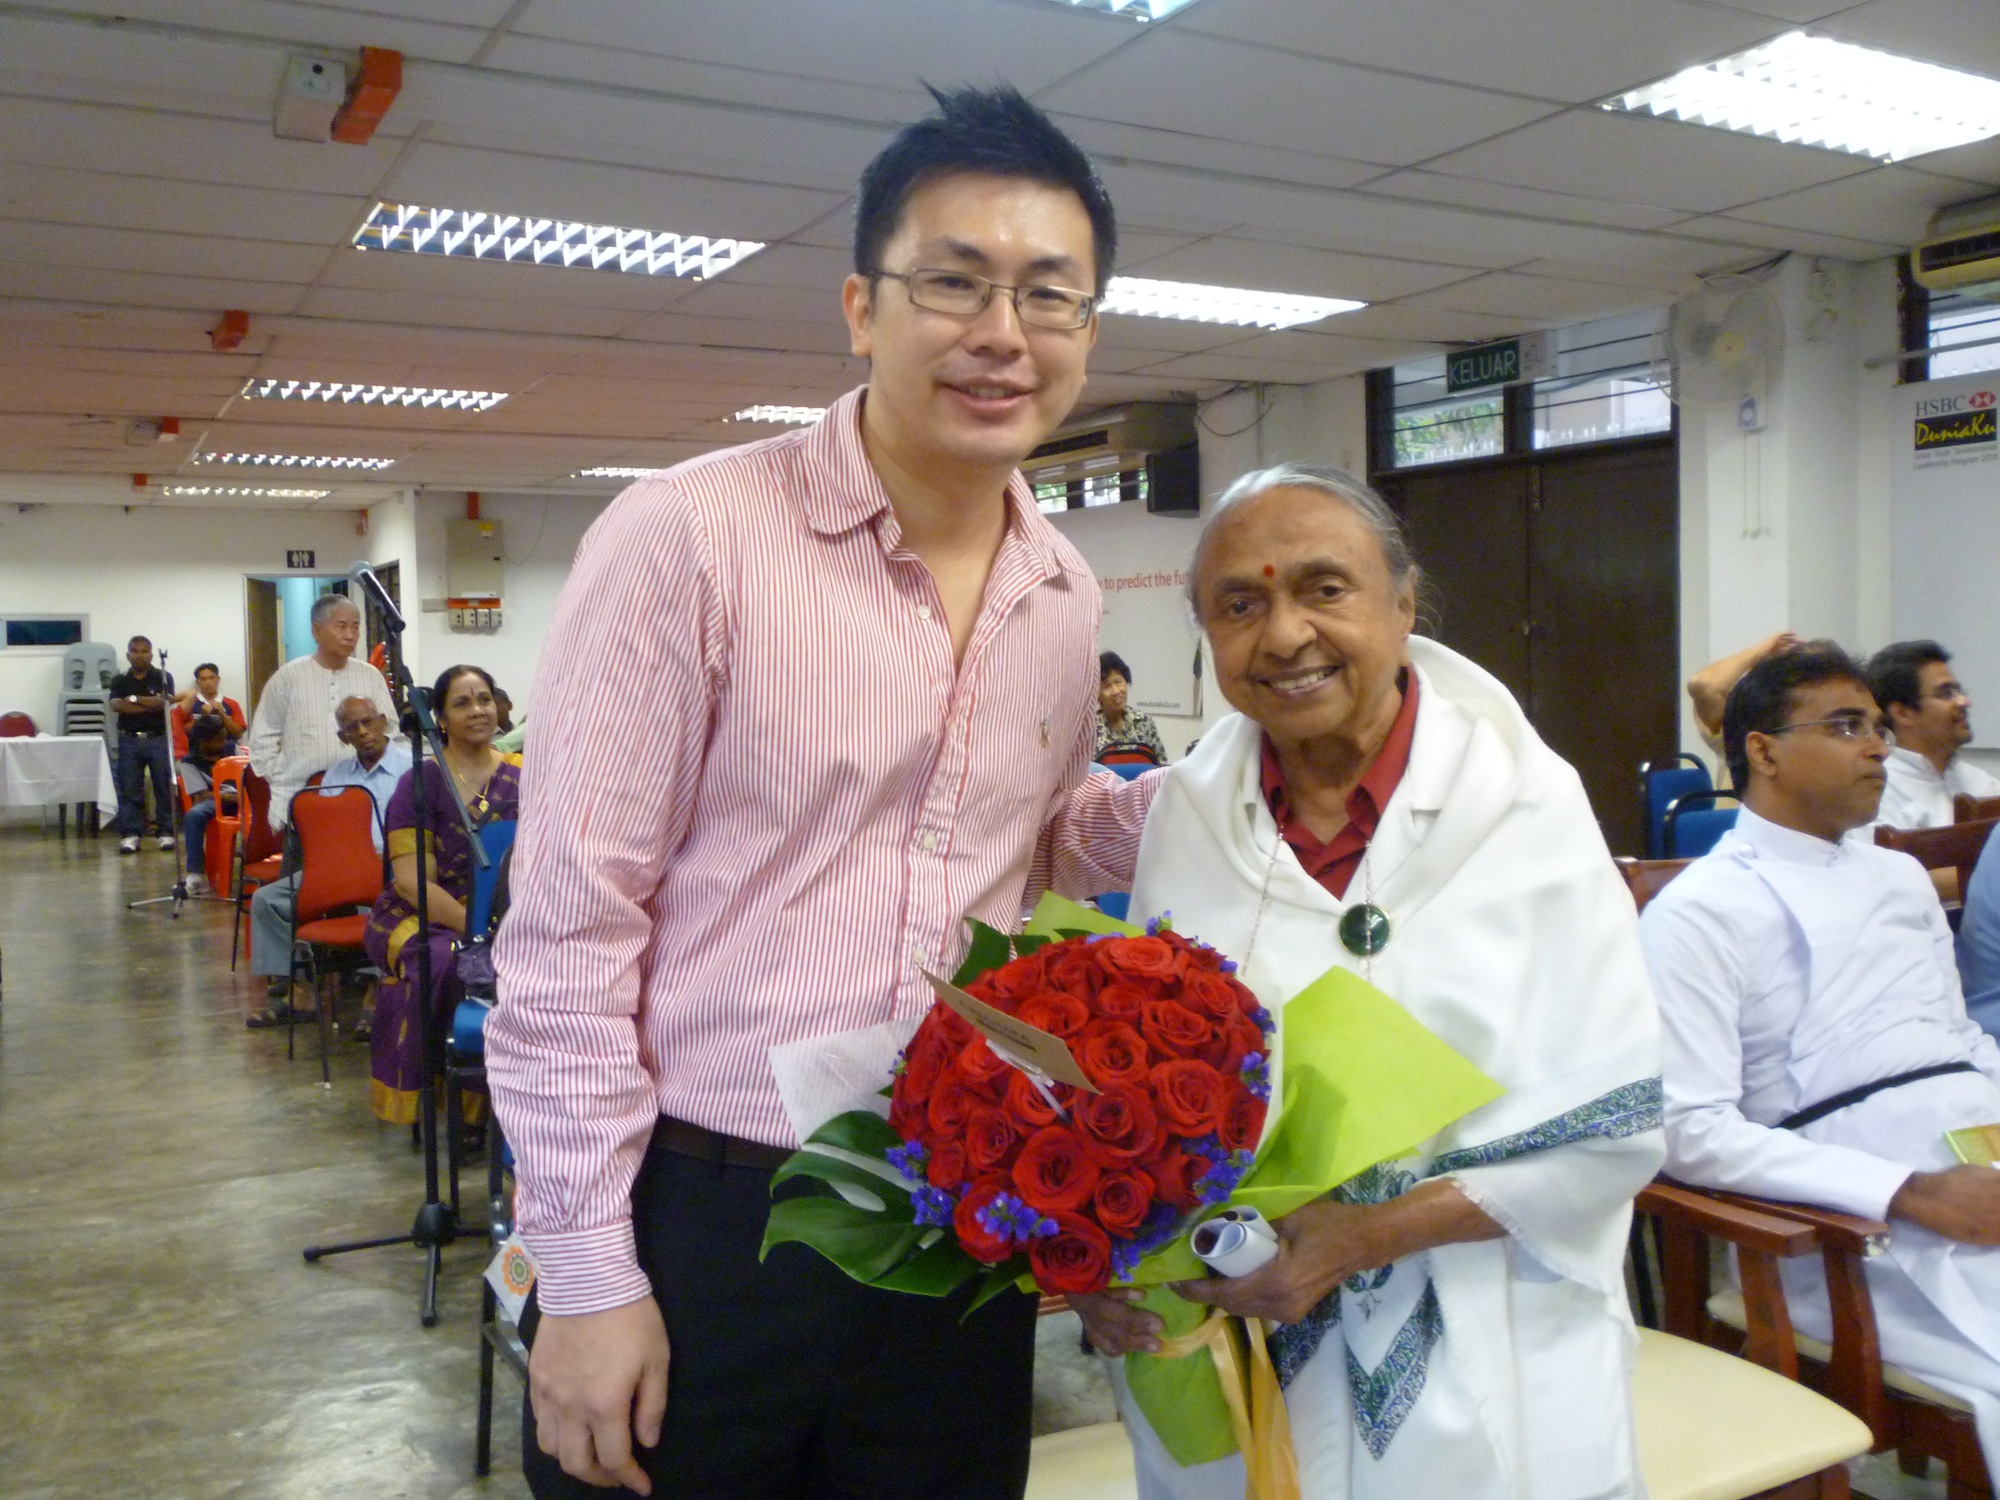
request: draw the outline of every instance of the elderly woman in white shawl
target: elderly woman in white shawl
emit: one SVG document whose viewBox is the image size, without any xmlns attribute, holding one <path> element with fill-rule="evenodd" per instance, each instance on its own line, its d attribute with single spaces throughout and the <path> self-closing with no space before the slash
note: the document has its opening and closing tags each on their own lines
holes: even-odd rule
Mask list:
<svg viewBox="0 0 2000 1500">
<path fill-rule="evenodd" d="M 1232 714 L 1170 771 L 1146 824 L 1132 906 L 1134 920 L 1171 911 L 1175 925 L 1239 959 L 1242 978 L 1274 1009 L 1336 963 L 1357 971 L 1508 1090 L 1405 1159 L 1384 1163 L 1279 1221 L 1279 1257 L 1248 1277 L 1181 1284 L 1182 1297 L 1271 1322 L 1305 1497 L 1573 1500 L 1640 1495 L 1628 1394 L 1633 1335 L 1621 1272 L 1632 1197 L 1662 1163 L 1657 1023 L 1632 911 L 1574 771 L 1542 743 L 1502 684 L 1452 650 L 1412 636 L 1417 571 L 1393 516 L 1375 493 L 1343 474 L 1286 466 L 1246 475 L 1219 500 L 1198 543 L 1190 591 Z M 1119 1384 L 1146 1497 L 1199 1500 L 1245 1493 L 1241 1457 L 1178 1468 Z M 1114 1294 L 1076 1299 L 1094 1345 L 1108 1354 L 1155 1348 L 1160 1321 Z"/>
</svg>

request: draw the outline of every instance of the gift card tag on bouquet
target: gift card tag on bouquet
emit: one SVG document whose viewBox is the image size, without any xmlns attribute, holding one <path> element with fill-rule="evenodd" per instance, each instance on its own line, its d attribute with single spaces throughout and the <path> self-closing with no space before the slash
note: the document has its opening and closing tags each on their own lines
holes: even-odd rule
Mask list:
<svg viewBox="0 0 2000 1500">
<path fill-rule="evenodd" d="M 977 1031 L 1000 1058 L 1043 1083 L 1062 1082 L 1092 1094 L 1099 1093 L 1061 1038 L 1032 1026 L 980 1000 L 928 971 L 921 971 L 939 999 Z"/>
<path fill-rule="evenodd" d="M 534 1285 L 536 1269 L 532 1256 L 516 1231 L 502 1242 L 495 1256 L 486 1269 L 485 1278 L 512 1320 L 518 1324 L 526 1301 Z"/>
</svg>

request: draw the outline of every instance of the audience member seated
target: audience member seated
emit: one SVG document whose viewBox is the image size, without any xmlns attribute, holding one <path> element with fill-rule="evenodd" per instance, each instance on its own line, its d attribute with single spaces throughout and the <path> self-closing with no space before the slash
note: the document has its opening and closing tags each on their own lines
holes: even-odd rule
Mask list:
<svg viewBox="0 0 2000 1500">
<path fill-rule="evenodd" d="M 194 686 L 175 695 L 170 720 L 176 758 L 186 758 L 189 748 L 191 726 L 204 719 L 214 720 L 223 728 L 228 747 L 224 754 L 236 754 L 234 742 L 246 732 L 247 722 L 240 704 L 221 693 L 219 669 L 214 662 L 204 662 L 195 669 Z"/>
<path fill-rule="evenodd" d="M 2000 839 L 1989 836 L 1965 891 L 1956 940 L 1957 957 L 1967 1013 L 1986 1033 L 2000 1038 Z"/>
<path fill-rule="evenodd" d="M 421 794 L 413 774 L 405 774 L 390 803 L 386 823 L 393 878 L 377 902 L 365 932 L 368 956 L 385 976 L 379 991 L 373 1029 L 371 1108 L 384 1121 L 406 1124 L 415 1120 L 424 1060 L 425 1027 L 444 1024 L 459 996 L 454 954 L 466 928 L 475 868 L 471 843 L 451 790 L 454 785 L 476 825 L 518 817 L 520 757 L 493 748 L 498 722 L 491 677 L 477 666 L 448 667 L 433 686 L 433 707 L 444 742 L 443 764 L 426 760 Z M 420 936 L 417 916 L 416 813 L 420 794 L 426 831 L 428 932 Z M 417 995 L 418 957 L 412 939 L 429 944 L 430 994 Z"/>
<path fill-rule="evenodd" d="M 1102 764 L 1113 759 L 1130 762 L 1144 755 L 1155 765 L 1167 764 L 1167 753 L 1154 721 L 1144 713 L 1128 707 L 1128 692 L 1132 677 L 1129 666 L 1114 652 L 1107 651 L 1100 653 L 1100 686 L 1093 760 Z"/>
<path fill-rule="evenodd" d="M 178 812 L 178 799 L 173 786 L 172 756 L 166 721 L 166 706 L 173 691 L 171 678 L 152 665 L 152 642 L 143 635 L 134 635 L 127 644 L 128 671 L 113 678 L 109 687 L 110 705 L 118 720 L 116 778 L 119 800 L 120 854 L 137 854 L 147 827 L 146 781 L 150 775 L 153 797 L 153 832 L 160 850 L 173 849 L 172 821 Z"/>
<path fill-rule="evenodd" d="M 1888 780 L 1877 822 L 1899 829 L 1945 826 L 1953 821 L 1953 797 L 1962 793 L 1984 798 L 2000 795 L 2000 780 L 1964 760 L 1958 752 L 1972 737 L 1969 715 L 1971 701 L 1949 667 L 1950 655 L 1933 640 L 1896 642 L 1877 651 L 1867 664 L 1869 686 L 1895 735 L 1887 766 Z"/>
<path fill-rule="evenodd" d="M 1801 642 L 1793 632 L 1783 631 L 1703 667 L 1686 684 L 1696 727 L 1705 742 L 1718 759 L 1722 758 L 1722 721 L 1727 695 L 1738 680 L 1754 665 L 1772 655 L 1796 649 Z M 1717 777 L 1717 786 L 1725 785 L 1725 777 Z"/>
<path fill-rule="evenodd" d="M 361 628 L 359 611 L 345 596 L 327 593 L 315 601 L 310 616 L 316 651 L 283 664 L 265 685 L 246 745 L 252 768 L 271 785 L 270 818 L 274 830 L 284 826 L 292 796 L 343 753 L 334 714 L 335 706 L 350 696 L 366 696 L 385 717 L 396 712 L 383 674 L 366 662 L 353 659 Z"/>
<path fill-rule="evenodd" d="M 190 802 L 182 823 L 188 893 L 199 896 L 210 893 L 204 870 L 204 851 L 208 827 L 219 810 L 212 784 L 215 764 L 233 751 L 225 719 L 216 714 L 200 714 L 188 721 L 186 752 L 178 764 L 180 782 Z"/>
<path fill-rule="evenodd" d="M 1884 727 L 1861 666 L 1832 643 L 1816 642 L 1754 665 L 1730 693 L 1724 717 L 1724 745 L 1744 806 L 1734 830 L 1648 903 L 1640 927 L 1662 1015 L 1668 1173 L 1699 1186 L 1811 1203 L 1896 1223 L 1888 1252 L 1866 1263 L 1884 1358 L 1973 1404 L 1989 1468 L 2000 1467 L 2000 1253 L 2000 1171 L 1956 1164 L 1945 1131 L 2000 1122 L 2000 1047 L 1967 1018 L 1945 916 L 1916 860 L 1844 835 L 1873 820 L 1884 782 Z M 1793 1316 L 1802 1332 L 1831 1338 L 1822 1268 L 1815 1256 L 1785 1262 Z"/>
<path fill-rule="evenodd" d="M 328 767 L 318 789 L 329 794 L 349 786 L 363 786 L 375 801 L 376 819 L 371 832 L 378 850 L 383 847 L 383 827 L 395 792 L 411 768 L 411 753 L 404 744 L 390 740 L 389 722 L 369 696 L 352 696 L 343 700 L 336 711 L 338 741 L 349 749 Z M 299 873 L 294 871 L 257 889 L 251 901 L 251 971 L 270 978 L 265 1007 L 245 1021 L 252 1030 L 283 1025 L 289 1016 L 291 925 Z"/>
</svg>

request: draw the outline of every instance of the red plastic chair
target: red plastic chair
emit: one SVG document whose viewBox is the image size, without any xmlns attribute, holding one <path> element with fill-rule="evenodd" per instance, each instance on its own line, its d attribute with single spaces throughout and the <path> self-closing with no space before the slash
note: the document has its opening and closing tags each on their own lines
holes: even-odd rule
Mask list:
<svg viewBox="0 0 2000 1500">
<path fill-rule="evenodd" d="M 270 784 L 246 764 L 241 773 L 237 843 L 234 877 L 231 884 L 236 907 L 235 922 L 232 935 L 232 972 L 236 969 L 242 936 L 247 927 L 250 898 L 260 885 L 276 880 L 282 875 L 284 839 L 269 824 Z"/>
<path fill-rule="evenodd" d="M 231 868 L 237 835 L 242 825 L 242 777 L 249 764 L 247 757 L 240 755 L 219 760 L 211 771 L 211 791 L 220 810 L 211 821 L 203 854 L 204 869 L 213 892 L 222 892 L 231 889 Z"/>
<path fill-rule="evenodd" d="M 37 729 L 34 721 L 26 712 L 10 711 L 0 715 L 0 737 L 32 737 L 36 735 Z"/>
<path fill-rule="evenodd" d="M 1108 748 L 1097 758 L 1097 763 L 1110 766 L 1129 765 L 1156 766 L 1160 763 L 1150 750 L 1140 746 L 1118 746 Z"/>
<path fill-rule="evenodd" d="M 323 1083 L 330 1086 L 329 1039 L 331 1012 L 324 981 L 340 970 L 360 967 L 366 963 L 363 941 L 370 910 L 383 888 L 382 860 L 371 839 L 376 809 L 371 794 L 358 786 L 330 791 L 306 788 L 292 799 L 289 822 L 299 842 L 300 876 L 293 906 L 291 976 L 294 987 L 301 972 L 307 973 L 314 993 Z M 292 1057 L 297 1010 L 288 1005 L 287 1054 Z"/>
</svg>

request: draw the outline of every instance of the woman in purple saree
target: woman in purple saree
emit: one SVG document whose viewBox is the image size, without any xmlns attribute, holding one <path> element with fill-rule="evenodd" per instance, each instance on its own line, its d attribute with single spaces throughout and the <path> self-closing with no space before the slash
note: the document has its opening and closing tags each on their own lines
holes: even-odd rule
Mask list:
<svg viewBox="0 0 2000 1500">
<path fill-rule="evenodd" d="M 424 1025 L 443 1026 L 459 994 L 454 953 L 465 937 L 474 873 L 472 846 L 446 783 L 454 782 L 476 825 L 518 817 L 520 755 L 504 755 L 492 746 L 499 719 L 490 676 L 477 666 L 459 665 L 446 669 L 433 688 L 433 707 L 445 742 L 443 760 L 423 764 L 429 930 L 421 939 L 416 912 L 416 773 L 406 774 L 391 799 L 385 819 L 386 843 L 394 878 L 376 902 L 366 928 L 365 945 L 371 961 L 383 971 L 372 1032 L 371 1107 L 379 1118 L 398 1125 L 415 1122 L 424 1061 Z M 412 940 L 429 944 L 430 996 L 418 999 L 418 951 Z"/>
</svg>

